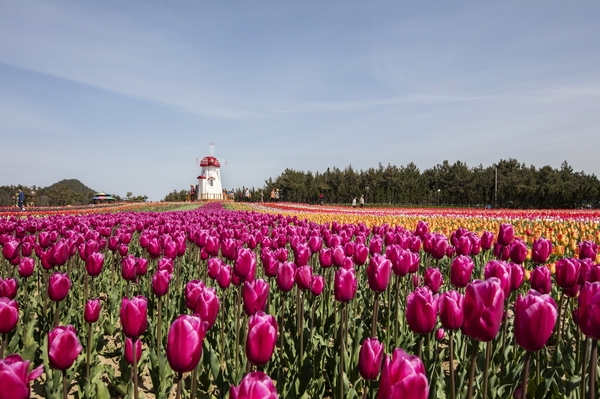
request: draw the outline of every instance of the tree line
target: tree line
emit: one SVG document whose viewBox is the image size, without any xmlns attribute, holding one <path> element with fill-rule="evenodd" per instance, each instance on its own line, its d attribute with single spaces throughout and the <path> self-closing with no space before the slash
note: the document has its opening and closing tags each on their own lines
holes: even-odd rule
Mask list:
<svg viewBox="0 0 600 399">
<path fill-rule="evenodd" d="M 356 197 L 364 196 L 366 203 L 415 206 L 455 206 L 521 208 L 578 208 L 599 206 L 600 182 L 594 174 L 589 175 L 583 172 L 576 172 L 565 160 L 559 168 L 527 166 L 514 159 L 507 159 L 487 167 L 479 166 L 471 167 L 460 161 L 451 164 L 447 161 L 422 171 L 412 162 L 405 166 L 388 165 L 356 171 L 351 165 L 343 169 L 329 167 L 324 173 L 286 169 L 274 179 L 269 178 L 262 189 L 252 189 L 252 201 L 260 201 L 261 192 L 265 201 L 270 201 L 270 190 L 279 189 L 281 201 L 308 203 L 318 203 L 320 193 L 324 193 L 324 202 L 329 203 L 349 203 Z"/>
</svg>

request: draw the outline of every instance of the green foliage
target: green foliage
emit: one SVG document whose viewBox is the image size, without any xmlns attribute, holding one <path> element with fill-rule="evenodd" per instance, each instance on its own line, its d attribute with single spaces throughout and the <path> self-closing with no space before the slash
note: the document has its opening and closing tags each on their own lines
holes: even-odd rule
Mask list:
<svg viewBox="0 0 600 399">
<path fill-rule="evenodd" d="M 349 203 L 356 197 L 364 196 L 366 204 L 397 204 L 421 206 L 487 206 L 505 208 L 567 208 L 596 207 L 600 205 L 600 182 L 596 176 L 574 171 L 565 161 L 558 170 L 546 165 L 538 170 L 533 166 L 528 167 L 514 159 L 507 159 L 485 168 L 481 165 L 472 168 L 460 160 L 451 165 L 447 160 L 421 172 L 414 163 L 399 167 L 390 164 L 358 171 L 349 166 L 342 170 L 336 167 L 329 168 L 323 173 L 298 171 L 287 169 L 274 179 L 268 178 L 262 191 L 267 202 L 272 189 L 279 189 L 281 200 L 290 202 L 319 203 L 319 192 L 324 194 L 325 203 Z M 252 201 L 260 201 L 260 196 L 252 195 Z"/>
<path fill-rule="evenodd" d="M 163 201 L 166 202 L 183 202 L 187 200 L 188 198 L 188 191 L 184 190 L 180 190 L 178 193 L 176 190 L 172 190 L 174 191 L 168 194 L 167 194 Z"/>
</svg>

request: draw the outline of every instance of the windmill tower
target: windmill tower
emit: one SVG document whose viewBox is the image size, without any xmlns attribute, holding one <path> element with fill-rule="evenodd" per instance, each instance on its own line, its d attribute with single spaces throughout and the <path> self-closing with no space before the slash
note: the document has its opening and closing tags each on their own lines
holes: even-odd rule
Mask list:
<svg viewBox="0 0 600 399">
<path fill-rule="evenodd" d="M 200 175 L 197 177 L 198 181 L 198 186 L 197 195 L 199 200 L 221 200 L 226 199 L 223 193 L 220 171 L 221 164 L 218 159 L 214 157 L 214 143 L 209 143 L 209 155 L 201 159 L 198 165 L 202 168 Z"/>
</svg>

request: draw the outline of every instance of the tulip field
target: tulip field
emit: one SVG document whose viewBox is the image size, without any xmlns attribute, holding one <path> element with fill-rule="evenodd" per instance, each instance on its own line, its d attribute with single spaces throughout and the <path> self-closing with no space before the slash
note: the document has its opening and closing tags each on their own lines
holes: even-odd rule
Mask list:
<svg viewBox="0 0 600 399">
<path fill-rule="evenodd" d="M 523 398 L 595 398 L 599 396 L 597 347 L 600 336 L 600 212 L 589 210 L 527 210 L 354 208 L 283 203 L 225 204 L 213 203 L 168 207 L 55 209 L 0 213 L 0 399 L 45 398 L 229 398 L 233 399 L 290 398 Z"/>
</svg>

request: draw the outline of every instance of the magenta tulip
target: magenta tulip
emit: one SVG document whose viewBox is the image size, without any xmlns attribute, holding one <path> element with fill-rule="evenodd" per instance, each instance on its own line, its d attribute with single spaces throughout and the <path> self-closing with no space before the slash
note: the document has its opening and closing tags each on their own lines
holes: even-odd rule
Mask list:
<svg viewBox="0 0 600 399">
<path fill-rule="evenodd" d="M 273 353 L 277 339 L 277 333 L 278 327 L 277 322 L 274 316 L 268 315 L 261 311 L 257 312 L 248 319 L 248 333 L 246 343 L 246 353 L 248 360 L 251 364 L 259 366 L 267 363 L 271 357 Z"/>
<path fill-rule="evenodd" d="M 275 386 L 269 376 L 260 371 L 256 371 L 246 374 L 243 378 L 238 387 L 232 386 L 231 385 L 229 399 L 278 399 L 278 395 Z"/>
<path fill-rule="evenodd" d="M 578 318 L 577 322 L 582 332 L 589 337 L 596 340 L 600 339 L 600 282 L 596 282 L 592 283 L 586 282 L 582 288 L 578 300 L 579 309 L 578 312 Z"/>
<path fill-rule="evenodd" d="M 137 262 L 135 257 L 131 255 L 128 255 L 121 260 L 121 274 L 124 279 L 128 281 L 132 281 L 136 280 L 137 276 L 137 269 L 136 271 Z"/>
<path fill-rule="evenodd" d="M 384 346 L 377 338 L 367 338 L 362 344 L 359 354 L 358 366 L 358 370 L 362 378 L 369 380 L 376 380 L 380 373 L 383 357 L 385 353 Z"/>
<path fill-rule="evenodd" d="M 18 284 L 16 280 L 11 278 L 2 279 L 0 276 L 0 297 L 5 297 L 12 300 L 16 298 L 18 290 Z"/>
<path fill-rule="evenodd" d="M 581 267 L 581 263 L 578 259 L 574 258 L 560 258 L 555 264 L 555 274 L 556 284 L 563 289 L 567 289 L 572 287 L 577 284 L 579 277 Z"/>
<path fill-rule="evenodd" d="M 514 322 L 514 331 L 516 342 L 525 350 L 533 352 L 542 349 L 546 344 L 554 329 L 558 314 L 557 306 L 555 302 L 549 295 L 541 294 L 534 290 L 530 290 L 528 294 L 523 297 L 519 295 L 515 303 L 514 310 L 515 315 Z"/>
<path fill-rule="evenodd" d="M 88 323 L 94 323 L 99 320 L 99 316 L 101 309 L 101 303 L 99 299 L 91 299 L 86 302 L 84 313 L 84 320 Z"/>
<path fill-rule="evenodd" d="M 347 302 L 351 300 L 354 296 L 356 292 L 357 288 L 357 281 L 354 269 L 339 268 L 335 273 L 334 284 L 334 296 L 337 301 L 342 302 Z"/>
<path fill-rule="evenodd" d="M 406 317 L 409 328 L 414 332 L 418 334 L 426 334 L 431 332 L 434 328 L 437 320 L 438 306 L 438 297 L 433 295 L 431 291 L 428 287 L 419 287 L 408 295 L 406 305 Z"/>
<path fill-rule="evenodd" d="M 157 270 L 154 274 L 152 278 L 152 282 L 151 284 L 153 293 L 159 297 L 163 296 L 167 294 L 169 289 L 169 284 L 172 277 L 171 273 L 166 270 Z"/>
<path fill-rule="evenodd" d="M 283 262 L 279 264 L 277 275 L 276 278 L 276 283 L 279 290 L 283 292 L 287 292 L 291 290 L 294 284 L 295 280 L 296 266 L 291 262 Z"/>
<path fill-rule="evenodd" d="M 500 245 L 504 246 L 508 246 L 513 240 L 514 236 L 514 229 L 512 225 L 510 224 L 501 224 L 499 228 L 498 238 L 497 241 Z"/>
<path fill-rule="evenodd" d="M 522 264 L 525 260 L 527 256 L 528 252 L 527 246 L 521 239 L 515 238 L 511 243 L 509 249 L 509 256 L 512 262 L 519 264 Z"/>
<path fill-rule="evenodd" d="M 256 268 L 256 259 L 255 255 L 253 251 L 247 248 L 240 248 L 236 257 L 233 269 L 233 273 L 239 278 L 243 281 L 251 281 L 254 279 Z"/>
<path fill-rule="evenodd" d="M 24 361 L 19 354 L 14 354 L 0 360 L 0 399 L 26 399 L 30 398 L 30 389 L 29 382 L 39 377 L 44 371 L 44 366 L 40 365 L 30 373 L 29 368 L 30 361 Z"/>
<path fill-rule="evenodd" d="M 553 249 L 551 241 L 548 239 L 543 238 L 539 238 L 534 241 L 532 245 L 532 249 L 531 258 L 534 263 L 542 264 L 546 262 L 551 254 Z"/>
<path fill-rule="evenodd" d="M 579 254 L 579 259 L 590 259 L 594 261 L 596 257 L 598 246 L 595 242 L 587 240 L 582 242 L 578 244 Z"/>
<path fill-rule="evenodd" d="M 382 368 L 377 399 L 399 398 L 426 399 L 429 394 L 429 384 L 427 379 L 424 365 L 419 357 L 408 355 L 405 351 L 400 348 L 396 348 L 393 352 L 391 356 L 386 356 Z"/>
<path fill-rule="evenodd" d="M 28 257 L 25 257 L 21 258 L 18 270 L 19 275 L 23 278 L 27 278 L 31 276 L 33 274 L 35 265 L 35 260 L 32 258 Z"/>
<path fill-rule="evenodd" d="M 133 348 L 134 346 L 132 338 L 126 338 L 125 342 L 124 355 L 127 363 L 131 364 L 135 363 L 134 362 L 133 354 L 134 356 Z M 136 363 L 138 363 L 142 355 L 142 343 L 141 339 L 135 339 L 135 355 Z"/>
<path fill-rule="evenodd" d="M 171 325 L 168 333 L 166 350 L 168 363 L 174 371 L 180 373 L 190 372 L 197 366 L 202 354 L 202 342 L 205 336 L 208 326 L 200 317 L 193 315 L 180 315 Z"/>
<path fill-rule="evenodd" d="M 368 258 L 369 254 L 369 249 L 363 244 L 356 244 L 354 249 L 354 253 L 352 257 L 353 259 L 354 264 L 361 266 L 365 264 Z"/>
<path fill-rule="evenodd" d="M 436 268 L 428 268 L 424 274 L 424 284 L 429 287 L 433 294 L 437 294 L 440 288 L 443 283 L 443 278 L 441 272 Z"/>
<path fill-rule="evenodd" d="M 4 258 L 10 261 L 10 260 L 15 258 L 19 256 L 19 243 L 20 242 L 15 239 L 13 239 L 8 241 L 3 245 L 2 251 Z"/>
<path fill-rule="evenodd" d="M 322 248 L 319 252 L 319 263 L 323 268 L 327 268 L 331 266 L 332 266 L 332 252 L 330 248 Z"/>
<path fill-rule="evenodd" d="M 219 258 L 210 258 L 207 263 L 207 267 L 208 275 L 211 279 L 216 280 L 218 277 L 220 270 L 223 265 L 223 261 Z"/>
<path fill-rule="evenodd" d="M 551 286 L 552 282 L 551 278 L 551 274 L 548 268 L 544 266 L 537 266 L 530 274 L 530 282 L 531 288 L 535 290 L 541 294 L 549 294 L 551 290 Z"/>
<path fill-rule="evenodd" d="M 477 280 L 467 285 L 463 305 L 463 313 L 464 317 L 461 329 L 463 333 L 472 338 L 484 342 L 491 341 L 498 333 L 502 320 L 504 312 L 504 301 L 505 297 L 499 278 L 492 277 L 483 281 Z"/>
<path fill-rule="evenodd" d="M 198 296 L 196 301 L 196 305 L 193 310 L 194 314 L 199 315 L 203 321 L 207 323 L 207 330 L 211 328 L 215 324 L 216 320 L 219 310 L 220 306 L 220 302 L 215 289 L 211 287 L 205 287 Z"/>
<path fill-rule="evenodd" d="M 462 325 L 464 316 L 463 315 L 463 310 L 464 296 L 457 291 L 452 290 L 442 293 L 439 300 L 439 314 L 441 323 L 444 328 L 450 330 L 458 330 Z"/>
<path fill-rule="evenodd" d="M 232 269 L 230 265 L 224 265 L 220 270 L 217 278 L 217 282 L 220 288 L 223 289 L 227 289 L 230 285 L 231 283 Z"/>
<path fill-rule="evenodd" d="M 256 312 L 265 310 L 266 304 L 269 294 L 269 284 L 265 281 L 261 279 L 257 279 L 250 282 L 246 281 L 243 286 L 242 291 L 243 304 L 244 312 L 249 316 L 254 315 Z"/>
<path fill-rule="evenodd" d="M 196 306 L 198 298 L 201 294 L 205 287 L 204 282 L 199 280 L 191 280 L 186 283 L 184 294 L 187 309 L 194 311 Z"/>
<path fill-rule="evenodd" d="M 443 340 L 445 336 L 445 330 L 442 328 L 438 328 L 440 329 L 436 330 L 435 337 L 437 341 L 443 341 Z"/>
<path fill-rule="evenodd" d="M 297 267 L 295 274 L 294 280 L 298 288 L 302 290 L 306 290 L 310 288 L 310 285 L 312 277 L 312 268 L 307 265 L 303 266 Z"/>
<path fill-rule="evenodd" d="M 87 257 L 85 261 L 86 265 L 86 269 L 87 273 L 91 276 L 97 276 L 101 273 L 104 263 L 104 257 L 102 253 L 98 252 L 94 252 Z"/>
<path fill-rule="evenodd" d="M 368 284 L 372 291 L 380 293 L 383 292 L 387 289 L 392 271 L 392 262 L 384 256 L 376 252 L 370 259 L 366 271 Z"/>
<path fill-rule="evenodd" d="M 315 296 L 320 296 L 324 288 L 324 280 L 323 276 L 319 275 L 313 275 L 312 279 L 311 280 L 310 289 L 311 293 Z"/>
<path fill-rule="evenodd" d="M 504 297 L 506 298 L 509 296 L 511 289 L 510 272 L 507 263 L 503 261 L 499 260 L 492 260 L 485 265 L 484 272 L 484 277 L 486 280 L 492 277 L 496 277 L 499 281 L 504 293 Z"/>
<path fill-rule="evenodd" d="M 458 288 L 464 288 L 469 282 L 471 278 L 473 269 L 474 267 L 474 263 L 470 256 L 460 255 L 453 259 L 450 265 L 450 281 L 452 285 Z"/>
<path fill-rule="evenodd" d="M 82 349 L 74 328 L 70 325 L 66 326 L 58 326 L 48 333 L 48 356 L 51 367 L 56 370 L 66 370 L 72 366 Z"/>
<path fill-rule="evenodd" d="M 455 251 L 457 255 L 471 255 L 471 252 L 473 248 L 473 242 L 471 238 L 467 235 L 464 235 L 457 239 L 457 242 L 455 246 Z"/>
<path fill-rule="evenodd" d="M 136 339 L 146 331 L 147 325 L 147 301 L 145 297 L 141 296 L 130 298 L 124 297 L 122 300 L 120 312 L 120 320 L 123 331 L 126 337 Z"/>
<path fill-rule="evenodd" d="M 71 282 L 69 278 L 66 273 L 55 272 L 54 274 L 50 276 L 47 289 L 48 296 L 52 301 L 56 302 L 60 302 L 66 297 L 71 286 Z"/>
<path fill-rule="evenodd" d="M 19 317 L 19 307 L 16 301 L 10 299 L 5 297 L 0 297 L 0 334 L 7 334 L 13 331 L 17 324 Z"/>
</svg>

